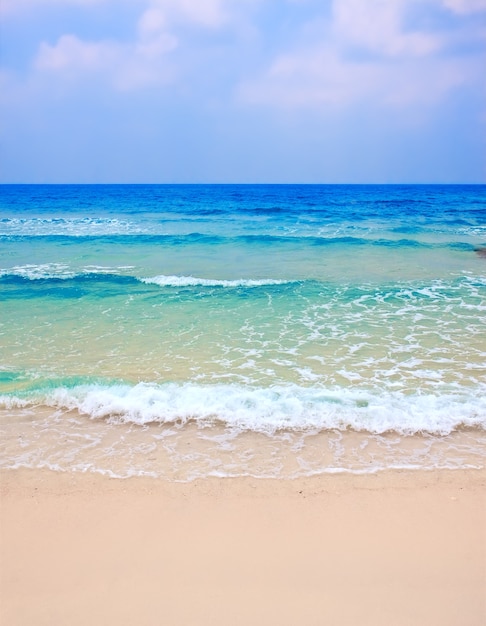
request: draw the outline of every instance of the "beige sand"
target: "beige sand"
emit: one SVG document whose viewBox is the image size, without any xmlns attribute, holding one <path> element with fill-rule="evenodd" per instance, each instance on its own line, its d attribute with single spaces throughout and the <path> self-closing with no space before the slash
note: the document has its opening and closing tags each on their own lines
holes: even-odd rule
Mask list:
<svg viewBox="0 0 486 626">
<path fill-rule="evenodd" d="M 8 470 L 1 475 L 1 626 L 154 625 L 263 625 L 484 626 L 486 622 L 486 539 L 485 472 L 471 470 L 447 472 L 392 472 L 369 476 L 334 475 L 295 481 L 213 479 L 187 484 L 173 484 L 147 479 L 115 480 L 96 476 Z"/>
</svg>

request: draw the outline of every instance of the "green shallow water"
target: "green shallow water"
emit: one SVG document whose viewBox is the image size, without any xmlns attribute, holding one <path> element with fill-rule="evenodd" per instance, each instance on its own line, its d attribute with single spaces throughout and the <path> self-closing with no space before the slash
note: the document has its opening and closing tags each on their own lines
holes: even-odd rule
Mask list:
<svg viewBox="0 0 486 626">
<path fill-rule="evenodd" d="M 27 301 L 8 296 L 2 304 L 2 326 L 9 331 L 2 334 L 3 371 L 28 371 L 45 376 L 93 375 L 130 381 L 222 381 L 269 385 L 284 382 L 329 385 L 380 385 L 403 389 L 417 389 L 444 383 L 477 384 L 484 375 L 484 285 L 468 276 L 447 281 L 415 281 L 393 284 L 329 285 L 313 281 L 253 287 L 163 287 L 130 281 L 128 293 L 124 282 L 52 280 L 35 286 L 37 293 Z"/>
</svg>

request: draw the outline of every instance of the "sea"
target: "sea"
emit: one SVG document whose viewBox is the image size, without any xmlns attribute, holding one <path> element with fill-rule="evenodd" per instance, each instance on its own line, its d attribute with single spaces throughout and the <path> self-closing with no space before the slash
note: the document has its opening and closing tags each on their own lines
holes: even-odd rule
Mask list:
<svg viewBox="0 0 486 626">
<path fill-rule="evenodd" d="M 4 185 L 0 187 L 0 468 L 44 468 L 66 472 L 93 472 L 119 478 L 145 475 L 178 482 L 208 477 L 248 476 L 286 479 L 337 472 L 368 473 L 401 468 L 421 470 L 484 468 L 486 455 L 486 185 L 293 185 Z"/>
</svg>

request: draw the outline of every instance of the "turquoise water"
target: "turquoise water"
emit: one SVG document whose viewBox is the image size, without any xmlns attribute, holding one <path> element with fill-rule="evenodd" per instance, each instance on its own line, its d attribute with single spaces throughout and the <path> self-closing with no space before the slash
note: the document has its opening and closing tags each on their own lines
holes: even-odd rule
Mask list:
<svg viewBox="0 0 486 626">
<path fill-rule="evenodd" d="M 143 186 L 11 186 L 0 188 L 0 424 L 3 432 L 1 465 L 107 472 L 118 477 L 143 473 L 181 480 L 208 475 L 292 476 L 330 471 L 374 471 L 388 467 L 480 467 L 484 460 L 486 415 L 486 186 Z"/>
</svg>

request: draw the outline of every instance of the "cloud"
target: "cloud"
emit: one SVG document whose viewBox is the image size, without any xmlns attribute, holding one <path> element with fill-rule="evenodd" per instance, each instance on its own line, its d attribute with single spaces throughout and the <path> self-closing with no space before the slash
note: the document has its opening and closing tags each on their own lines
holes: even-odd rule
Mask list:
<svg viewBox="0 0 486 626">
<path fill-rule="evenodd" d="M 44 6 L 55 5 L 60 6 L 73 5 L 90 7 L 94 5 L 108 2 L 112 0 L 3 0 L 0 4 L 0 15 L 11 15 L 28 11 L 40 8 Z"/>
<path fill-rule="evenodd" d="M 297 53 L 279 56 L 263 76 L 241 84 L 236 94 L 240 101 L 255 105 L 261 104 L 285 108 L 312 108 L 324 106 L 337 109 L 358 103 L 370 102 L 375 105 L 399 106 L 434 103 L 452 89 L 464 83 L 469 74 L 460 63 L 453 61 L 439 65 L 428 61 L 422 64 L 418 73 L 415 63 L 403 62 L 398 65 L 369 61 L 361 62 L 344 60 L 331 49 L 325 46 L 309 48 Z"/>
<path fill-rule="evenodd" d="M 193 0 L 153 0 L 152 5 L 172 19 L 176 19 L 192 22 L 206 27 L 217 28 L 228 22 L 230 18 L 230 14 L 229 9 L 231 3 L 227 0 L 199 0 L 196 2 Z"/>
<path fill-rule="evenodd" d="M 115 43 L 105 42 L 89 42 L 83 41 L 74 35 L 68 34 L 60 37 L 57 43 L 52 46 L 44 42 L 41 43 L 38 55 L 35 64 L 38 69 L 43 70 L 62 71 L 67 69 L 72 70 L 78 70 L 99 71 L 110 67 L 117 59 L 121 50 Z"/>
<path fill-rule="evenodd" d="M 334 41 L 338 42 L 339 46 L 355 46 L 367 51 L 385 56 L 424 56 L 436 50 L 441 46 L 437 36 L 422 32 L 410 32 L 403 29 L 404 14 L 411 3 L 410 0 L 368 0 L 364 2 L 360 0 L 335 0 L 333 7 L 333 19 L 332 32 Z"/>
<path fill-rule="evenodd" d="M 155 5 L 143 12 L 136 27 L 136 35 L 132 41 L 124 42 L 113 40 L 88 41 L 80 38 L 74 34 L 64 34 L 53 44 L 42 42 L 39 47 L 37 56 L 34 62 L 34 68 L 41 73 L 55 73 L 71 83 L 84 78 L 88 75 L 101 75 L 117 89 L 126 90 L 166 83 L 174 75 L 167 58 L 168 54 L 178 47 L 178 39 L 167 29 L 167 22 L 164 12 Z"/>
<path fill-rule="evenodd" d="M 171 74 L 168 64 L 163 62 L 164 56 L 177 46 L 177 41 L 172 35 L 158 31 L 154 32 L 144 32 L 135 44 L 123 44 L 113 41 L 103 41 L 97 42 L 85 41 L 72 34 L 62 35 L 54 45 L 41 43 L 34 67 L 41 72 L 55 73 L 72 82 L 89 74 L 102 75 L 110 80 L 115 88 L 124 90 L 167 82 Z"/>
<path fill-rule="evenodd" d="M 239 0 L 200 0 L 196 2 L 192 0 L 150 0 L 145 2 L 146 8 L 142 15 L 140 22 L 143 28 L 154 29 L 160 28 L 163 24 L 167 27 L 176 29 L 182 26 L 195 26 L 207 29 L 214 30 L 237 25 L 238 20 L 255 5 L 259 4 L 263 0 L 246 0 L 243 10 Z"/>
<path fill-rule="evenodd" d="M 365 82 L 369 91 L 376 83 L 379 76 L 373 64 L 360 64 L 358 68 L 351 64 L 343 64 L 330 48 L 322 45 L 278 56 L 265 73 L 258 78 L 242 83 L 238 89 L 238 97 L 241 101 L 253 104 L 277 105 L 277 107 L 290 108 L 326 105 L 337 106 L 349 101 L 355 93 L 362 91 L 361 85 Z"/>
<path fill-rule="evenodd" d="M 178 38 L 169 31 L 166 18 L 163 12 L 156 8 L 151 8 L 143 13 L 138 22 L 138 38 L 134 47 L 134 56 L 144 62 L 152 60 L 156 61 L 169 52 L 173 51 L 178 45 Z"/>
<path fill-rule="evenodd" d="M 57 73 L 71 82 L 82 78 L 88 73 L 105 75 L 112 85 L 119 89 L 125 90 L 165 83 L 175 75 L 174 64 L 169 64 L 168 55 L 181 45 L 181 39 L 178 32 L 184 32 L 184 26 L 195 26 L 199 28 L 214 30 L 230 24 L 232 17 L 229 10 L 232 0 L 200 0 L 196 2 L 189 0 L 151 0 L 140 3 L 143 8 L 136 24 L 132 41 L 105 40 L 91 41 L 83 39 L 72 33 L 66 33 L 60 36 L 55 43 L 41 42 L 33 66 L 39 72 Z M 66 0 L 76 4 L 93 4 L 105 0 Z M 45 3 L 53 3 L 61 0 L 39 0 Z M 21 0 L 25 5 L 33 0 Z"/>
<path fill-rule="evenodd" d="M 485 7 L 486 0 L 335 0 L 325 10 L 317 3 L 299 0 L 286 0 L 274 15 L 279 22 L 270 29 L 265 22 L 266 11 L 271 10 L 269 0 L 197 0 L 129 0 L 136 4 L 136 19 L 130 40 L 105 37 L 97 40 L 71 33 L 63 33 L 53 42 L 41 42 L 33 66 L 39 76 L 55 75 L 71 84 L 98 74 L 115 89 L 126 90 L 166 84 L 177 80 L 203 84 L 208 76 L 216 86 L 215 65 L 208 67 L 207 62 L 217 63 L 218 77 L 226 77 L 217 87 L 228 94 L 235 93 L 239 103 L 280 107 L 344 106 L 365 99 L 381 104 L 403 104 L 433 102 L 477 75 L 474 63 L 464 54 L 462 61 L 444 53 L 472 33 L 470 22 L 464 31 L 456 27 L 453 34 L 444 29 L 427 27 L 429 20 L 411 19 L 433 10 L 452 13 L 455 23 L 467 22 L 466 16 Z M 114 0 L 15 0 L 21 6 L 62 2 L 86 6 Z M 247 48 L 249 40 L 239 36 L 246 29 L 256 43 L 256 52 Z M 286 24 L 285 10 L 292 6 L 289 15 L 299 18 Z M 8 8 L 13 5 L 13 0 L 4 0 Z"/>
<path fill-rule="evenodd" d="M 326 24 L 321 18 L 315 20 L 314 26 L 306 29 L 315 35 L 307 40 L 303 38 L 286 51 L 278 53 L 259 75 L 241 82 L 237 89 L 237 98 L 242 102 L 288 108 L 317 107 L 340 107 L 368 101 L 375 105 L 394 106 L 434 104 L 452 90 L 469 82 L 478 81 L 481 74 L 481 62 L 476 58 L 456 57 L 446 53 L 450 43 L 458 44 L 458 33 L 450 34 L 445 30 L 429 32 L 410 25 L 409 10 L 423 10 L 423 5 L 417 0 L 334 0 L 330 17 Z M 486 0 L 435 0 L 436 6 L 453 5 L 455 12 L 478 9 Z M 463 36 L 470 41 L 471 32 L 466 30 Z"/>
<path fill-rule="evenodd" d="M 442 0 L 445 7 L 458 14 L 465 15 L 483 11 L 486 11 L 486 0 Z"/>
</svg>

